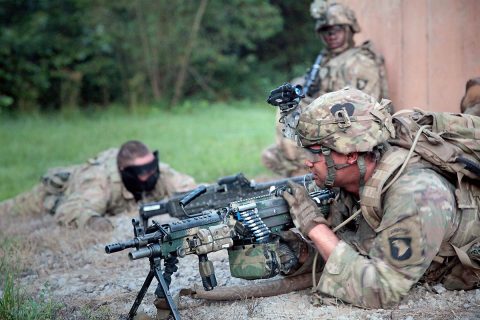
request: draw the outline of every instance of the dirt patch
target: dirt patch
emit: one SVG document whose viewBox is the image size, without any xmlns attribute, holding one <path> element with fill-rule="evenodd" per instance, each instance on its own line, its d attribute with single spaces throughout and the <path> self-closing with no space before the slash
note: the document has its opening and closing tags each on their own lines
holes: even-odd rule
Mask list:
<svg viewBox="0 0 480 320">
<path fill-rule="evenodd" d="M 14 237 L 21 240 L 14 254 L 21 265 L 22 272 L 18 282 L 34 295 L 44 292 L 63 305 L 57 315 L 57 319 L 118 319 L 127 314 L 136 296 L 142 285 L 149 268 L 147 259 L 130 261 L 127 256 L 128 251 L 107 255 L 104 251 L 104 245 L 133 238 L 131 222 L 132 216 L 121 216 L 112 218 L 115 228 L 114 232 L 103 234 L 62 228 L 55 225 L 53 218 L 49 216 L 44 217 L 4 218 L 0 221 L 0 228 L 3 237 Z M 366 310 L 340 303 L 334 306 L 311 306 L 309 289 L 273 297 L 252 299 L 229 302 L 216 302 L 197 300 L 186 297 L 180 299 L 180 313 L 183 319 L 299 319 L 415 319 L 480 319 L 480 290 L 447 292 L 442 286 L 437 286 L 431 291 L 422 286 L 416 286 L 397 308 L 390 310 Z M 189 288 L 195 285 L 202 287 L 198 271 L 198 260 L 196 256 L 187 256 L 178 263 L 179 270 L 173 277 L 171 288 L 173 294 L 178 293 L 181 288 Z M 219 286 L 249 285 L 255 282 L 230 277 L 227 253 L 223 251 L 210 254 L 209 259 L 213 261 Z M 155 279 L 139 309 L 152 317 L 156 310 L 153 304 L 156 283 Z M 167 222 L 167 217 L 158 220 L 162 223 Z"/>
</svg>

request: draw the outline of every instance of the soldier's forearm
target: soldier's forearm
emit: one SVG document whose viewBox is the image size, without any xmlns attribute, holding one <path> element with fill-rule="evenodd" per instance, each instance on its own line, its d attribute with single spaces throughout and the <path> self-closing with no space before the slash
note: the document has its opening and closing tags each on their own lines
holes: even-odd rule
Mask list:
<svg viewBox="0 0 480 320">
<path fill-rule="evenodd" d="M 338 244 L 340 240 L 339 239 L 328 226 L 323 224 L 319 224 L 310 231 L 308 235 L 310 239 L 314 242 L 315 246 L 321 255 L 325 262 L 329 257 Z"/>
</svg>

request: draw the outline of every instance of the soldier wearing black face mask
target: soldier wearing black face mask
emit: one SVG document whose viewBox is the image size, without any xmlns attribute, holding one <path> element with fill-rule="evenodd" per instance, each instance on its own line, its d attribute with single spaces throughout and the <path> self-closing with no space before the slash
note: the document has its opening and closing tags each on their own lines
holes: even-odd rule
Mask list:
<svg viewBox="0 0 480 320">
<path fill-rule="evenodd" d="M 158 151 L 153 152 L 154 159 L 147 163 L 142 165 L 131 165 L 124 168 L 120 170 L 120 174 L 124 185 L 126 189 L 132 193 L 134 197 L 137 201 L 141 200 L 145 194 L 154 190 L 160 174 L 158 161 Z"/>
<path fill-rule="evenodd" d="M 51 213 L 60 224 L 72 227 L 82 227 L 86 226 L 96 230 L 112 229 L 112 225 L 106 216 L 136 211 L 139 202 L 147 202 L 158 201 L 175 193 L 193 189 L 196 185 L 192 177 L 178 172 L 171 168 L 167 164 L 161 163 L 157 152 L 151 152 L 141 141 L 128 141 L 122 145 L 120 149 L 109 149 L 88 160 L 85 164 L 62 168 L 52 168 L 42 177 L 41 182 L 30 191 L 23 193 L 12 199 L 7 200 L 0 203 L 0 215 L 7 214 L 31 214 Z"/>
</svg>

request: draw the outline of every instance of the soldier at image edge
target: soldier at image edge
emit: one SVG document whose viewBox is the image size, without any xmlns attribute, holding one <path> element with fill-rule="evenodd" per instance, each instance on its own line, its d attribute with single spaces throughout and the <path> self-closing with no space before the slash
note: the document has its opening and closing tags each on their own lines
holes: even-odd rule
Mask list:
<svg viewBox="0 0 480 320">
<path fill-rule="evenodd" d="M 304 237 L 310 239 L 325 263 L 319 282 L 314 286 L 315 300 L 320 304 L 330 296 L 363 308 L 383 308 L 395 306 L 418 281 L 429 284 L 442 283 L 447 290 L 468 290 L 480 287 L 480 222 L 479 218 L 480 198 L 480 188 L 478 178 L 452 177 L 453 172 L 444 172 L 417 154 L 408 159 L 409 150 L 394 143 L 401 141 L 384 104 L 376 102 L 376 98 L 355 89 L 348 88 L 321 96 L 303 110 L 295 130 L 298 142 L 309 156 L 305 163 L 313 173 L 316 185 L 339 188 L 338 198 L 331 206 L 330 214 L 325 218 L 301 186 L 291 183 L 291 193 L 284 193 L 284 198 L 288 202 L 294 223 Z M 474 136 L 480 127 L 480 118 L 464 115 L 464 123 L 453 123 L 445 118 L 450 130 L 461 132 L 468 126 Z M 351 216 L 356 216 L 336 233 L 331 231 Z M 480 171 L 480 165 L 476 164 L 472 171 L 478 175 Z M 471 143 L 478 146 L 478 138 L 472 138 Z M 398 170 L 405 163 L 406 167 L 397 174 Z M 450 115 L 457 120 L 462 117 Z"/>
<path fill-rule="evenodd" d="M 460 109 L 462 113 L 469 114 L 477 116 L 480 116 L 480 77 L 476 77 L 471 79 L 467 81 L 466 86 L 464 97 L 462 99 L 460 105 Z"/>
<path fill-rule="evenodd" d="M 41 182 L 28 191 L 0 203 L 0 216 L 9 214 L 13 215 L 32 214 L 51 214 L 59 224 L 74 228 L 81 228 L 86 227 L 100 231 L 112 230 L 113 226 L 107 216 L 138 211 L 138 203 L 144 203 L 161 200 L 178 192 L 183 192 L 195 188 L 196 184 L 193 178 L 185 174 L 177 172 L 168 165 L 159 161 L 158 151 L 151 152 L 146 145 L 139 141 L 132 140 L 124 143 L 119 149 L 112 148 L 102 152 L 84 164 L 50 169 L 41 177 Z"/>
<path fill-rule="evenodd" d="M 305 106 L 319 96 L 326 93 L 342 89 L 347 86 L 356 88 L 365 92 L 379 100 L 383 98 L 388 98 L 388 90 L 384 60 L 382 56 L 374 51 L 372 43 L 368 40 L 359 46 L 355 46 L 354 34 L 360 32 L 360 27 L 353 11 L 342 4 L 316 0 L 311 4 L 310 11 L 316 22 L 315 31 L 325 45 L 319 56 L 321 60 L 316 77 L 309 88 L 305 88 L 306 96 L 302 101 L 302 105 Z M 303 165 L 305 157 L 302 151 L 290 140 L 283 138 L 280 126 L 278 123 L 279 115 L 277 112 L 276 123 L 276 143 L 264 150 L 261 157 L 264 165 L 273 172 L 281 176 L 288 177 L 305 174 L 309 170 Z M 304 83 L 293 83 L 306 85 L 310 72 L 306 74 Z"/>
</svg>

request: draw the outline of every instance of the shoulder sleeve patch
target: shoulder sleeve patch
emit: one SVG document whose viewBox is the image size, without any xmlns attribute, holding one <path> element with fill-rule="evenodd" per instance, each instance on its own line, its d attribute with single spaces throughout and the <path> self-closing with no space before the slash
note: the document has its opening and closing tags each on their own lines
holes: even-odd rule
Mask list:
<svg viewBox="0 0 480 320">
<path fill-rule="evenodd" d="M 365 79 L 358 78 L 356 82 L 356 88 L 360 90 L 361 90 L 365 89 L 368 83 L 368 81 L 369 80 Z"/>
<path fill-rule="evenodd" d="M 422 237 L 421 224 L 417 217 L 413 216 L 403 220 L 382 231 L 380 235 L 379 247 L 379 251 L 382 252 L 389 264 L 398 268 L 417 265 L 422 263 L 424 259 L 423 252 L 424 251 L 423 244 L 424 242 Z"/>
</svg>

